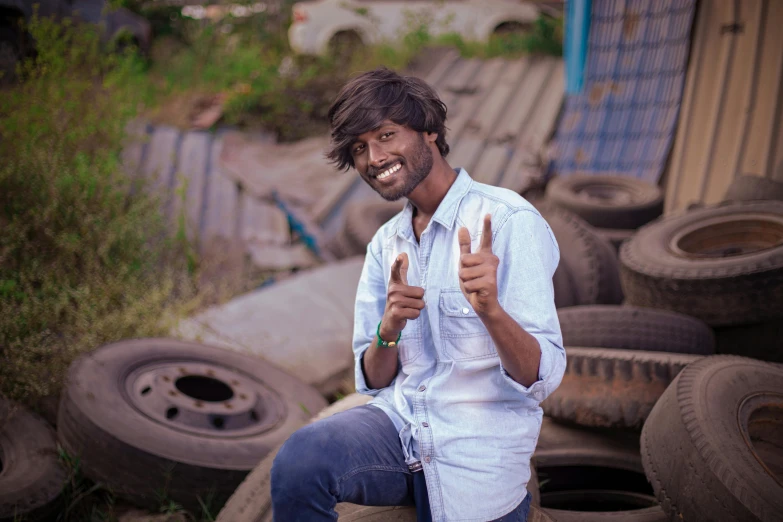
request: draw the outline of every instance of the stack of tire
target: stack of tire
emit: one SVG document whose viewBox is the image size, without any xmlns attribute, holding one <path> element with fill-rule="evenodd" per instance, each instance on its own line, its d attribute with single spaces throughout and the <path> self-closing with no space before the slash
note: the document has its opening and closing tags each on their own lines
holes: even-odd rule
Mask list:
<svg viewBox="0 0 783 522">
<path fill-rule="evenodd" d="M 660 196 L 653 198 L 654 189 L 627 189 L 644 184 L 632 179 L 610 180 L 604 176 L 578 176 L 550 182 L 543 205 L 576 215 L 597 233 L 609 223 L 629 225 L 619 249 L 620 278 L 625 299 L 622 305 L 583 305 L 558 308 L 568 366 L 561 385 L 542 405 L 546 416 L 534 460 L 542 486 L 540 492 L 542 509 L 557 520 L 780 520 L 783 515 L 783 366 L 769 362 L 780 361 L 783 347 L 783 202 L 764 200 L 739 201 L 737 197 L 718 205 L 664 217 L 638 211 L 634 220 L 621 216 L 621 207 L 644 208 L 631 197 L 617 198 L 610 194 L 618 186 L 633 194 L 648 194 L 646 201 L 660 213 Z M 561 248 L 561 260 L 567 259 L 572 242 L 552 227 Z M 566 441 L 554 457 L 550 441 Z M 595 185 L 601 186 L 599 198 L 589 197 Z M 580 199 L 579 190 L 589 193 Z"/>
<path fill-rule="evenodd" d="M 273 449 L 328 404 L 316 389 L 258 357 L 198 343 L 161 338 L 127 340 L 105 345 L 76 360 L 70 367 L 60 401 L 55 431 L 41 418 L 18 405 L 0 399 L 0 522 L 23 520 L 32 522 L 54 520 L 66 510 L 62 494 L 69 472 L 58 457 L 61 450 L 84 476 L 111 490 L 114 495 L 155 512 L 172 502 L 195 514 L 214 516 L 252 469 Z"/>
</svg>

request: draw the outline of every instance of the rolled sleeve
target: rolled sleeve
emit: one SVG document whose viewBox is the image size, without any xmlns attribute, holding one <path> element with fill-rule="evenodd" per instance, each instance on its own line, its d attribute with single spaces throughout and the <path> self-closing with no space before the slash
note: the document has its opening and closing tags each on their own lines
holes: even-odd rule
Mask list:
<svg viewBox="0 0 783 522">
<path fill-rule="evenodd" d="M 386 292 L 386 282 L 384 278 L 381 261 L 374 253 L 373 241 L 368 246 L 364 265 L 357 290 L 354 319 L 354 329 L 352 347 L 355 359 L 355 388 L 358 393 L 373 396 L 377 395 L 382 389 L 371 389 L 367 384 L 362 365 L 362 361 L 365 353 L 374 339 L 378 323 L 382 317 L 385 306 Z"/>
<path fill-rule="evenodd" d="M 538 340 L 541 350 L 541 356 L 539 368 L 539 379 L 527 387 L 514 380 L 508 373 L 504 367 L 500 363 L 500 370 L 503 378 L 507 380 L 511 386 L 525 396 L 538 402 L 542 402 L 547 397 L 558 387 L 562 379 L 565 368 L 565 351 L 560 347 L 552 345 L 547 339 L 543 339 L 539 336 L 533 336 Z"/>
<path fill-rule="evenodd" d="M 538 213 L 528 210 L 520 210 L 513 214 L 502 226 L 495 242 L 500 248 L 498 253 L 502 263 L 498 273 L 498 287 L 503 289 L 500 297 L 501 305 L 517 322 L 524 329 L 538 341 L 541 353 L 538 375 L 540 379 L 528 386 L 524 386 L 511 377 L 501 363 L 500 372 L 512 387 L 528 398 L 540 402 L 554 392 L 562 380 L 566 364 L 566 355 L 563 347 L 561 330 L 554 301 L 553 274 L 559 262 L 559 247 L 546 221 Z"/>
</svg>

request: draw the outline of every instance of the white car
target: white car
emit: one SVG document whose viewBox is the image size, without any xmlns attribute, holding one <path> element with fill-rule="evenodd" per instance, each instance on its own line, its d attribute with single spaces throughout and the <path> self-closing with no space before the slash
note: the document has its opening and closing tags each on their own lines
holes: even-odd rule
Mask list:
<svg viewBox="0 0 783 522">
<path fill-rule="evenodd" d="M 486 42 L 494 32 L 508 28 L 523 28 L 531 25 L 539 15 L 539 8 L 533 3 L 514 0 L 315 0 L 293 4 L 293 21 L 289 31 L 289 39 L 292 49 L 299 54 L 325 55 L 333 42 L 342 41 L 370 44 L 396 41 L 424 22 L 428 26 L 430 34 L 434 36 L 455 31 L 466 40 Z"/>
</svg>

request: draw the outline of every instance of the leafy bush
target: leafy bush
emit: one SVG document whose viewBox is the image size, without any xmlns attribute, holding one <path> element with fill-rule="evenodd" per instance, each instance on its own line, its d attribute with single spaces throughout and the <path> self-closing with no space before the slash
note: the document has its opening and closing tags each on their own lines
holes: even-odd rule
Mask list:
<svg viewBox="0 0 783 522">
<path fill-rule="evenodd" d="M 142 64 L 134 55 L 109 55 L 102 52 L 96 29 L 35 18 L 28 27 L 37 44 L 37 58 L 22 65 L 23 81 L 0 95 L 0 210 L 0 360 L 0 394 L 31 404 L 58 391 L 65 370 L 74 357 L 109 341 L 164 333 L 165 312 L 176 298 L 185 296 L 191 287 L 180 244 L 169 238 L 157 202 L 122 172 L 120 157 L 124 127 L 138 109 L 138 97 L 130 80 L 140 74 Z"/>
</svg>

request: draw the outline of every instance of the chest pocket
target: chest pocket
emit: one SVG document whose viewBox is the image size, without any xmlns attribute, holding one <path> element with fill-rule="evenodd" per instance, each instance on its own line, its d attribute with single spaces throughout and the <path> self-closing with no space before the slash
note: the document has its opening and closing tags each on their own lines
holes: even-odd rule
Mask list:
<svg viewBox="0 0 783 522">
<path fill-rule="evenodd" d="M 439 306 L 440 310 L 440 328 L 444 351 L 454 360 L 463 360 L 480 358 L 497 355 L 494 344 L 482 321 L 469 303 L 460 289 L 441 289 Z"/>
</svg>

